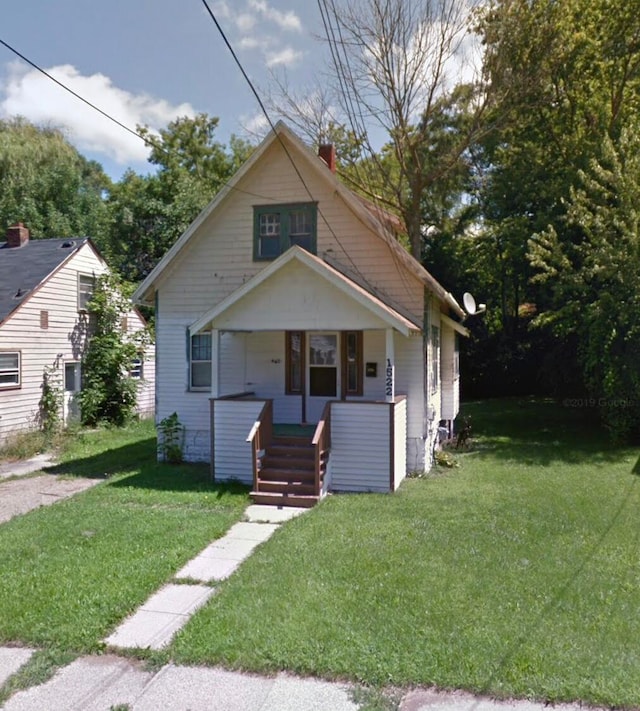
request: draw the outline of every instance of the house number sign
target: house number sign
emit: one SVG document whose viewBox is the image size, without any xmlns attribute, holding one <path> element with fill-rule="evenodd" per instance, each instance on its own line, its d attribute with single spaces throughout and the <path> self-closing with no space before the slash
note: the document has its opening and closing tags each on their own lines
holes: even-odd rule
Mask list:
<svg viewBox="0 0 640 711">
<path fill-rule="evenodd" d="M 387 399 L 392 400 L 394 397 L 394 366 L 388 358 L 387 361 L 385 379 L 385 395 Z"/>
</svg>

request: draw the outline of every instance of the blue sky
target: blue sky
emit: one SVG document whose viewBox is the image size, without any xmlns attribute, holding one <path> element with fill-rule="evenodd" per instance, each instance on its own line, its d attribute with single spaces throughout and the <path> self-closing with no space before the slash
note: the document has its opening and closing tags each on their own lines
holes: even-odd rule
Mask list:
<svg viewBox="0 0 640 711">
<path fill-rule="evenodd" d="M 1 12 L 0 38 L 82 95 L 133 129 L 137 122 L 158 129 L 177 116 L 204 112 L 221 118 L 217 138 L 225 143 L 231 134 L 245 135 L 245 129 L 261 128 L 262 120 L 258 105 L 200 0 L 109 0 L 101 3 L 82 0 L 27 0 L 5 4 Z M 269 71 L 286 72 L 290 87 L 302 92 L 313 84 L 313 71 L 321 71 L 326 48 L 312 36 L 322 28 L 317 3 L 303 0 L 210 0 L 210 5 L 254 84 L 262 91 L 269 87 Z M 39 124 L 50 124 L 63 128 L 68 138 L 84 156 L 98 160 L 115 180 L 129 167 L 143 174 L 150 170 L 143 142 L 100 116 L 0 46 L 0 118 L 19 114 Z"/>
</svg>

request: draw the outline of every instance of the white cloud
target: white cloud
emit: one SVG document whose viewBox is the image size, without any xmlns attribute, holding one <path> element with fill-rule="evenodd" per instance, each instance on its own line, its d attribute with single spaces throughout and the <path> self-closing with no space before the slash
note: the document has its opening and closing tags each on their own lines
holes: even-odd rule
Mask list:
<svg viewBox="0 0 640 711">
<path fill-rule="evenodd" d="M 96 152 L 107 156 L 122 165 L 147 160 L 148 150 L 143 141 L 131 134 L 73 96 L 39 72 L 16 62 L 10 64 L 6 84 L 0 87 L 3 96 L 0 102 L 0 115 L 5 117 L 20 115 L 35 123 L 43 123 L 66 128 L 69 140 L 81 151 Z M 133 94 L 116 87 L 108 76 L 99 73 L 84 77 L 73 65 L 60 65 L 47 69 L 48 73 L 90 102 L 126 126 L 135 130 L 136 124 L 144 124 L 156 129 L 166 126 L 170 121 L 179 116 L 195 116 L 195 110 L 187 103 L 174 106 L 165 101 L 146 94 Z"/>
<path fill-rule="evenodd" d="M 238 3 L 233 6 L 225 0 L 219 0 L 214 7 L 218 18 L 224 20 L 242 35 L 234 41 L 240 50 L 259 52 L 267 67 L 290 66 L 298 62 L 303 56 L 303 52 L 288 46 L 283 47 L 284 43 L 280 36 L 283 32 L 302 32 L 302 23 L 298 15 L 292 10 L 282 11 L 272 6 L 265 0 L 245 0 L 244 4 Z"/>
<path fill-rule="evenodd" d="M 297 51 L 290 47 L 287 47 L 277 52 L 266 52 L 266 63 L 269 68 L 272 68 L 280 66 L 290 66 L 296 63 L 302 58 L 303 54 L 301 51 Z"/>
<path fill-rule="evenodd" d="M 261 14 L 263 18 L 277 24 L 281 29 L 286 30 L 296 31 L 300 32 L 303 28 L 299 17 L 292 10 L 282 12 L 268 5 L 267 0 L 249 0 L 248 4 L 250 8 Z"/>
</svg>

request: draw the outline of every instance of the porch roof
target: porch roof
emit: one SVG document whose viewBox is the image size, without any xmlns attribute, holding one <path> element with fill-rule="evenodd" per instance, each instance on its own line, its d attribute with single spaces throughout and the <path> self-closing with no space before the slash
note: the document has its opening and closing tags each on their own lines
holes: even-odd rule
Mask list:
<svg viewBox="0 0 640 711">
<path fill-rule="evenodd" d="M 190 326 L 190 332 L 196 333 L 210 327 L 231 330 L 365 330 L 369 328 L 393 328 L 405 336 L 422 331 L 421 326 L 403 315 L 329 264 L 298 246 L 294 246 L 258 273 L 217 305 L 204 314 Z"/>
</svg>

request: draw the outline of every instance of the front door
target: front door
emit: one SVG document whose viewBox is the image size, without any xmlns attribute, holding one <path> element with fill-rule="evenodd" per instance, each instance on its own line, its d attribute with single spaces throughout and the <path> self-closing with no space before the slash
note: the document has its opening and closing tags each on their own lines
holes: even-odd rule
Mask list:
<svg viewBox="0 0 640 711">
<path fill-rule="evenodd" d="M 327 401 L 334 400 L 339 397 L 340 389 L 339 334 L 335 332 L 307 332 L 306 402 L 306 420 L 311 423 L 318 422 Z"/>
<path fill-rule="evenodd" d="M 81 387 L 81 364 L 78 362 L 65 362 L 64 391 L 64 422 L 66 426 L 72 422 L 80 420 L 80 407 L 78 397 Z"/>
</svg>

